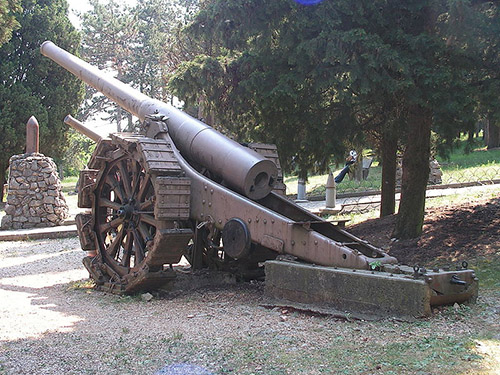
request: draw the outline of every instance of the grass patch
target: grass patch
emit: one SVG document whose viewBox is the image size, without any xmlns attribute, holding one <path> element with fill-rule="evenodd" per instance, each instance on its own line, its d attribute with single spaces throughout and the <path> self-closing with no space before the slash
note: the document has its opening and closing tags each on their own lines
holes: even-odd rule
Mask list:
<svg viewBox="0 0 500 375">
<path fill-rule="evenodd" d="M 480 287 L 482 288 L 495 289 L 500 291 L 500 257 L 496 257 L 492 259 L 481 259 L 477 260 L 477 264 L 473 267 L 480 281 Z"/>
<path fill-rule="evenodd" d="M 437 159 L 441 165 L 442 174 L 442 184 L 462 183 L 482 181 L 490 181 L 500 178 L 500 150 L 494 150 L 478 149 L 470 153 L 466 154 L 463 146 L 456 149 L 450 155 L 449 160 L 443 160 L 438 157 Z M 381 186 L 381 176 L 382 168 L 375 160 L 370 170 L 367 180 L 359 181 L 350 180 L 347 175 L 342 183 L 337 184 L 337 194 L 347 193 L 380 190 Z M 325 192 L 325 185 L 329 174 L 309 176 L 306 191 L 308 195 L 323 195 Z M 285 176 L 284 182 L 287 186 L 287 194 L 297 194 L 297 176 Z M 338 174 L 342 167 L 333 170 L 333 176 Z"/>
<path fill-rule="evenodd" d="M 86 291 L 94 289 L 95 285 L 95 284 L 94 280 L 90 279 L 84 279 L 76 281 L 69 283 L 69 284 L 66 289 L 68 291 Z"/>
<path fill-rule="evenodd" d="M 77 176 L 67 176 L 69 177 L 65 177 L 61 182 L 62 188 L 63 193 L 71 193 L 75 192 L 75 188 L 79 177 Z"/>
<path fill-rule="evenodd" d="M 470 338 L 442 337 L 437 335 L 429 337 L 410 336 L 402 340 L 396 337 L 386 341 L 377 337 L 383 323 L 372 326 L 374 332 L 367 332 L 359 340 L 351 340 L 343 336 L 330 337 L 325 333 L 329 341 L 321 343 L 307 342 L 293 336 L 285 337 L 277 335 L 269 340 L 257 337 L 230 340 L 219 353 L 221 370 L 219 373 L 280 375 L 285 374 L 342 374 L 346 375 L 365 374 L 454 374 L 461 373 L 465 369 L 476 368 L 481 357 L 474 352 L 475 344 Z M 394 336 L 405 331 L 403 327 Z"/>
</svg>

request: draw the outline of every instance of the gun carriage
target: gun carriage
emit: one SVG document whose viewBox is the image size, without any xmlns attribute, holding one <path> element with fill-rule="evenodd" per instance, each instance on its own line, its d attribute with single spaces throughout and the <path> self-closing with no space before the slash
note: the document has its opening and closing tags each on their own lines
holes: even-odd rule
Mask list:
<svg viewBox="0 0 500 375">
<path fill-rule="evenodd" d="M 429 315 L 433 305 L 474 300 L 477 295 L 477 277 L 464 265 L 455 271 L 414 269 L 397 265 L 397 260 L 376 247 L 293 203 L 282 195 L 283 186 L 277 151 L 273 145 L 241 145 L 170 105 L 146 96 L 47 41 L 41 47 L 41 52 L 140 119 L 140 133 L 118 133 L 102 138 L 69 116 L 65 121 L 98 143 L 86 170 L 80 174 L 78 198 L 79 207 L 90 210 L 76 217 L 81 246 L 92 255 L 84 258 L 84 264 L 99 288 L 121 293 L 129 293 L 157 287 L 176 276 L 172 266 L 185 257 L 193 269 L 208 268 L 230 271 L 244 275 L 250 273 L 266 261 L 266 289 L 272 296 L 366 312 L 412 315 Z M 293 287 L 297 278 L 315 286 L 300 290 Z M 291 256 L 299 262 L 276 261 L 277 256 Z M 379 271 L 371 270 L 375 263 Z"/>
</svg>

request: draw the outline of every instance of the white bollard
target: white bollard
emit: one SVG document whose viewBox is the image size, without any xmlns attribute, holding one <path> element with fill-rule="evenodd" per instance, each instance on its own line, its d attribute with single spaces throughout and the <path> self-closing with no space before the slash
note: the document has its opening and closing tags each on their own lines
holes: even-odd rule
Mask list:
<svg viewBox="0 0 500 375">
<path fill-rule="evenodd" d="M 336 206 L 336 186 L 334 178 L 332 173 L 330 170 L 327 181 L 326 186 L 326 203 L 325 205 L 327 209 L 330 208 L 335 208 Z"/>
<path fill-rule="evenodd" d="M 306 202 L 306 183 L 304 179 L 299 178 L 298 180 L 297 193 L 297 197 L 296 202 Z"/>
</svg>

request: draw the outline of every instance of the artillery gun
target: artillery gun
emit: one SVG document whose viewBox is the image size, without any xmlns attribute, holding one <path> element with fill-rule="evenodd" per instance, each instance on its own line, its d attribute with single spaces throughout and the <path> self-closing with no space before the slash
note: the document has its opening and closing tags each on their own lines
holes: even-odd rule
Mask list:
<svg viewBox="0 0 500 375">
<path fill-rule="evenodd" d="M 133 293 L 140 290 L 156 288 L 176 276 L 175 266 L 184 255 L 194 270 L 206 267 L 248 275 L 265 262 L 266 292 L 272 297 L 339 310 L 380 315 L 418 316 L 431 314 L 431 306 L 448 303 L 472 301 L 477 297 L 478 283 L 474 273 L 464 264 L 453 271 L 423 269 L 397 265 L 397 260 L 376 247 L 293 203 L 282 195 L 282 179 L 276 146 L 256 144 L 245 147 L 170 105 L 148 97 L 47 41 L 41 45 L 41 52 L 140 119 L 140 133 L 118 133 L 102 138 L 69 116 L 65 121 L 98 143 L 87 168 L 80 173 L 78 200 L 79 207 L 88 209 L 87 213 L 79 214 L 76 219 L 82 249 L 90 252 L 83 262 L 99 288 L 120 293 Z"/>
</svg>

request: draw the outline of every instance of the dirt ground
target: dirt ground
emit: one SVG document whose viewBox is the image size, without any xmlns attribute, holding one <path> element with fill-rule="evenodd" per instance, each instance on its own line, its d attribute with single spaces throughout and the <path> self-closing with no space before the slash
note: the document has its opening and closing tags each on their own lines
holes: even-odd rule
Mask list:
<svg viewBox="0 0 500 375">
<path fill-rule="evenodd" d="M 395 215 L 380 219 L 369 220 L 353 226 L 349 227 L 349 231 L 384 249 L 403 263 L 411 265 L 443 265 L 486 257 L 500 256 L 500 198 L 494 199 L 485 199 L 458 205 L 437 207 L 426 210 L 422 237 L 414 240 L 394 241 L 391 237 L 395 224 Z"/>
<path fill-rule="evenodd" d="M 394 374 L 443 375 L 476 374 L 491 375 L 500 373 L 500 288 L 482 288 L 477 305 L 441 308 L 430 318 L 409 323 L 391 319 L 376 322 L 342 319 L 281 308 L 269 308 L 264 304 L 263 284 L 259 282 L 200 288 L 196 290 L 157 294 L 147 303 L 140 295 L 122 297 L 93 290 L 81 263 L 83 255 L 76 238 L 69 239 L 14 242 L 0 242 L 0 374 L 152 374 L 168 365 L 200 366 L 213 374 L 249 375 L 254 374 L 276 375 L 305 374 Z M 443 263 L 466 259 L 495 259 L 500 249 L 500 201 L 497 199 L 465 205 L 428 210 L 423 237 L 417 241 L 391 242 L 390 234 L 394 224 L 394 218 L 368 221 L 350 228 L 353 232 L 385 248 L 403 262 L 429 264 L 436 258 Z"/>
</svg>

